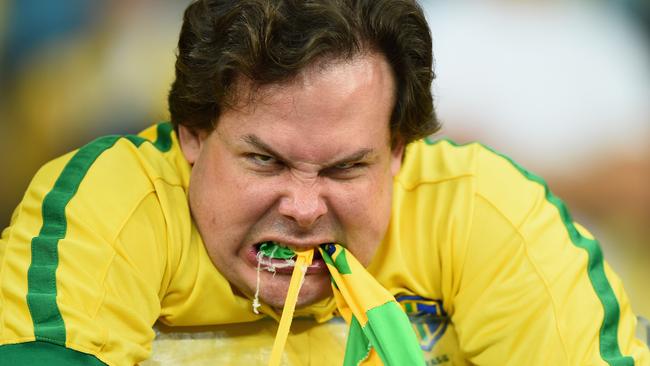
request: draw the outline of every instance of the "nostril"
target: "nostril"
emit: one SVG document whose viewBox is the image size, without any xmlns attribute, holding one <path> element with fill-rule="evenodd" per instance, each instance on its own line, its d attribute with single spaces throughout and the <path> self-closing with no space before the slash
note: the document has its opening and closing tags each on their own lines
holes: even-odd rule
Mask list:
<svg viewBox="0 0 650 366">
<path fill-rule="evenodd" d="M 318 221 L 318 219 L 327 213 L 328 209 L 326 204 L 321 196 L 318 189 L 308 188 L 295 190 L 289 195 L 285 197 L 280 201 L 279 208 L 279 213 L 284 216 L 290 219 L 302 227 L 309 227 Z"/>
</svg>

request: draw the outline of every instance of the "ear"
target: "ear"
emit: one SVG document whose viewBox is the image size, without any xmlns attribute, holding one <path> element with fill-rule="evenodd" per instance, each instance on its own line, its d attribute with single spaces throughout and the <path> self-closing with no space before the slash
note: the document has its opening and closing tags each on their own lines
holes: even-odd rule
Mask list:
<svg viewBox="0 0 650 366">
<path fill-rule="evenodd" d="M 201 150 L 203 146 L 203 142 L 206 134 L 199 131 L 183 125 L 178 125 L 178 135 L 181 148 L 186 160 L 192 165 L 194 164 L 200 155 Z"/>
<path fill-rule="evenodd" d="M 392 176 L 396 176 L 399 172 L 401 168 L 404 153 L 405 145 L 404 143 L 400 141 L 392 148 L 391 155 L 391 163 L 390 167 Z"/>
</svg>

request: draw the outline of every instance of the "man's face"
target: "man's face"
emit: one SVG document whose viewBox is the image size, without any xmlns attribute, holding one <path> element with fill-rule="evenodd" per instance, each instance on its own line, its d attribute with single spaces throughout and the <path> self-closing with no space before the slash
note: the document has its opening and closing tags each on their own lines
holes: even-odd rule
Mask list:
<svg viewBox="0 0 650 366">
<path fill-rule="evenodd" d="M 297 250 L 312 249 L 323 243 L 339 243 L 346 247 L 365 265 L 369 264 L 387 229 L 390 215 L 393 176 L 399 171 L 403 148 L 390 146 L 389 120 L 394 103 L 394 81 L 388 64 L 382 56 L 367 54 L 346 62 L 336 62 L 323 67 L 316 65 L 303 71 L 290 83 L 268 85 L 256 90 L 250 103 L 224 111 L 218 121 L 216 129 L 208 133 L 194 133 L 186 128 L 180 127 L 180 140 L 186 158 L 193 165 L 189 190 L 189 200 L 193 216 L 211 259 L 220 272 L 241 292 L 252 298 L 256 288 L 259 243 L 274 241 Z M 308 271 L 296 305 L 305 307 L 331 294 L 329 275 L 321 256 L 317 255 Z M 259 299 L 274 307 L 282 309 L 288 288 L 292 267 L 274 273 L 262 270 Z"/>
</svg>

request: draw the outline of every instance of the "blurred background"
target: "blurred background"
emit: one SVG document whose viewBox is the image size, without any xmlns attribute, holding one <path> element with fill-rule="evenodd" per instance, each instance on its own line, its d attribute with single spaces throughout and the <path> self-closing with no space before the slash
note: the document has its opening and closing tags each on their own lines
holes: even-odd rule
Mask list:
<svg viewBox="0 0 650 366">
<path fill-rule="evenodd" d="M 434 89 L 439 116 L 445 126 L 439 135 L 451 137 L 458 142 L 480 141 L 508 155 L 533 172 L 546 178 L 552 190 L 567 203 L 574 217 L 599 237 L 607 260 L 623 278 L 635 311 L 650 318 L 650 93 L 650 2 L 646 0 L 482 0 L 421 0 L 433 32 L 437 77 Z M 134 133 L 155 122 L 168 119 L 166 94 L 173 79 L 173 62 L 182 13 L 188 1 L 168 0 L 0 0 L 0 187 L 0 226 L 5 228 L 32 175 L 42 163 L 105 134 Z"/>
</svg>

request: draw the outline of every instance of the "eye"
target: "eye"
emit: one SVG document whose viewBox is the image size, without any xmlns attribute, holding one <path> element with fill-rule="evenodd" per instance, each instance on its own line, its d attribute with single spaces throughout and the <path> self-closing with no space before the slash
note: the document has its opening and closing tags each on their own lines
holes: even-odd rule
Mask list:
<svg viewBox="0 0 650 366">
<path fill-rule="evenodd" d="M 346 163 L 341 163 L 334 166 L 335 169 L 340 170 L 348 170 L 357 166 L 358 166 L 358 163 L 354 162 L 344 162 Z"/>
<path fill-rule="evenodd" d="M 321 174 L 325 176 L 335 179 L 346 180 L 355 178 L 363 175 L 365 170 L 369 165 L 365 162 L 354 161 L 350 162 L 344 162 L 334 165 L 329 168 L 325 169 Z"/>
<path fill-rule="evenodd" d="M 249 153 L 244 155 L 246 160 L 249 168 L 255 171 L 265 173 L 274 173 L 283 168 L 283 162 L 274 157 L 269 155 L 254 153 Z"/>
<path fill-rule="evenodd" d="M 261 165 L 272 165 L 278 162 L 276 159 L 270 156 L 261 154 L 250 154 L 249 157 L 254 163 Z"/>
</svg>

